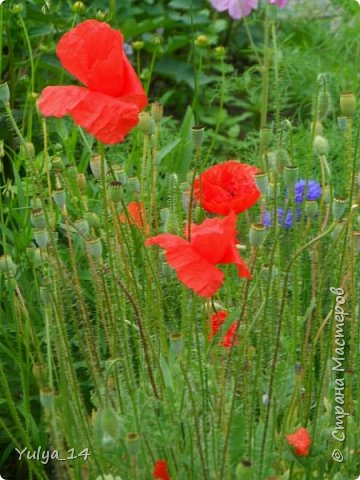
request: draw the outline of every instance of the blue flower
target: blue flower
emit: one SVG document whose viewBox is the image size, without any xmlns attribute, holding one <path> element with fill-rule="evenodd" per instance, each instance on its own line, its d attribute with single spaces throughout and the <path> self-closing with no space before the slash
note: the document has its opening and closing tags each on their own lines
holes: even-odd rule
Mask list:
<svg viewBox="0 0 360 480">
<path fill-rule="evenodd" d="M 283 226 L 287 229 L 291 228 L 293 225 L 293 211 L 290 209 L 287 211 L 285 219 L 284 218 L 285 209 L 283 208 L 278 208 L 277 210 L 277 214 L 278 224 Z M 268 211 L 267 210 L 264 214 L 263 222 L 265 226 L 269 228 L 272 224 L 272 213 Z M 297 207 L 295 217 L 296 221 L 299 221 L 301 218 L 301 209 Z"/>
<path fill-rule="evenodd" d="M 307 186 L 306 200 L 318 200 L 321 196 L 322 190 L 320 184 L 314 180 L 309 180 Z M 299 179 L 295 184 L 294 189 L 295 195 L 295 199 L 296 203 L 302 203 L 304 195 L 306 184 L 307 183 L 305 179 Z"/>
</svg>

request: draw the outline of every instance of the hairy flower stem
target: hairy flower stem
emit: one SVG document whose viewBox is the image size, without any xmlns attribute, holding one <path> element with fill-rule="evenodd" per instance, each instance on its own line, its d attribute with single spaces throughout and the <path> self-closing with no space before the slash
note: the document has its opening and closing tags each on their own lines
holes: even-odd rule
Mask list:
<svg viewBox="0 0 360 480">
<path fill-rule="evenodd" d="M 264 58 L 262 70 L 262 98 L 261 103 L 262 107 L 261 112 L 260 128 L 266 127 L 267 123 L 268 102 L 269 90 L 269 82 L 270 60 L 270 50 L 269 46 L 270 34 L 270 24 L 268 10 L 268 6 L 266 3 L 265 8 L 264 31 Z"/>
<path fill-rule="evenodd" d="M 277 321 L 277 328 L 274 352 L 272 361 L 270 377 L 268 393 L 269 404 L 266 413 L 263 438 L 262 437 L 259 473 L 259 478 L 262 478 L 262 474 L 264 459 L 267 434 L 269 425 L 270 415 L 272 404 L 273 387 L 276 368 L 279 353 L 281 336 L 286 297 L 291 267 L 295 261 L 306 249 L 326 236 L 334 229 L 336 224 L 332 224 L 326 231 L 308 242 L 296 252 L 289 262 L 286 269 L 285 274 L 282 291 L 283 292 L 280 307 L 279 317 Z"/>
</svg>

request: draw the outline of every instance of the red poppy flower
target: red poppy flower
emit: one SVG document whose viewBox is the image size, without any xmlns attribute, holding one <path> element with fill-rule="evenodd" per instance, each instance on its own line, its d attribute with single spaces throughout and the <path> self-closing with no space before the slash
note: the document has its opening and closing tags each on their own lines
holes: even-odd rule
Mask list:
<svg viewBox="0 0 360 480">
<path fill-rule="evenodd" d="M 171 480 L 168 472 L 167 465 L 166 461 L 162 460 L 157 460 L 155 464 L 153 472 L 153 476 L 155 479 L 166 480 Z"/>
<path fill-rule="evenodd" d="M 86 86 L 51 86 L 44 89 L 38 102 L 38 108 L 43 115 L 48 116 L 62 117 L 69 114 L 79 126 L 83 127 L 91 134 L 100 141 L 107 144 L 112 144 L 122 141 L 124 137 L 138 122 L 138 112 L 147 105 L 147 97 L 139 80 L 123 49 L 123 37 L 120 31 L 113 29 L 106 23 L 93 20 L 87 20 L 66 33 L 60 40 L 57 46 L 56 52 L 64 68 Z"/>
<path fill-rule="evenodd" d="M 196 178 L 194 185 L 194 195 L 200 203 L 203 208 L 209 212 L 221 215 L 228 215 L 232 210 L 236 213 L 242 212 L 252 206 L 260 197 L 260 193 L 255 185 L 254 175 L 260 171 L 257 167 L 241 163 L 235 160 L 230 160 L 221 164 L 215 165 L 203 172 L 200 176 Z"/>
<path fill-rule="evenodd" d="M 209 338 L 210 342 L 213 339 L 217 332 L 221 327 L 224 323 L 226 319 L 228 314 L 225 310 L 221 310 L 211 315 L 211 332 Z M 225 334 L 223 339 L 220 343 L 223 347 L 227 348 L 231 347 L 233 340 L 234 335 L 236 330 L 237 322 L 235 321 L 230 327 Z M 235 341 L 235 344 L 239 343 Z"/>
<path fill-rule="evenodd" d="M 289 445 L 294 446 L 294 453 L 299 456 L 306 456 L 309 454 L 309 450 L 311 442 L 311 437 L 307 430 L 303 427 L 302 427 L 292 434 L 288 435 L 285 437 Z"/>
<path fill-rule="evenodd" d="M 137 226 L 140 230 L 146 233 L 149 233 L 149 225 L 146 224 L 144 214 L 144 208 L 142 202 L 133 201 L 128 204 L 127 208 L 128 212 L 128 216 L 122 213 L 119 218 L 121 223 L 130 223 Z"/>
<path fill-rule="evenodd" d="M 222 219 L 218 218 L 206 219 L 201 225 L 191 224 L 191 242 L 172 234 L 162 234 L 149 238 L 144 245 L 157 245 L 166 250 L 166 260 L 175 270 L 180 281 L 193 290 L 199 295 L 205 297 L 211 297 L 221 286 L 224 279 L 224 273 L 214 266 L 218 264 L 236 264 L 240 277 L 252 278 L 244 262 L 236 249 L 236 214 L 232 212 L 228 216 Z"/>
</svg>

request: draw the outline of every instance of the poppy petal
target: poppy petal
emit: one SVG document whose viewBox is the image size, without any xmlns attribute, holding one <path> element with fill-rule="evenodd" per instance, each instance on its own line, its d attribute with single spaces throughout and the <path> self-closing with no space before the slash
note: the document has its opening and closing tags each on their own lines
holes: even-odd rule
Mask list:
<svg viewBox="0 0 360 480">
<path fill-rule="evenodd" d="M 229 216 L 223 219 L 219 218 L 215 218 L 207 219 L 200 225 L 193 224 L 191 230 L 191 243 L 196 250 L 212 264 L 223 263 L 221 259 L 223 258 L 228 248 L 230 242 L 235 239 L 236 229 L 236 216 L 233 211 Z"/>
<path fill-rule="evenodd" d="M 133 67 L 128 59 L 123 52 L 123 63 L 124 67 L 123 76 L 123 88 L 121 94 L 122 100 L 132 103 L 136 104 L 139 108 L 141 110 L 146 107 L 147 103 L 147 97 L 142 85 L 138 78 L 136 73 Z"/>
<path fill-rule="evenodd" d="M 111 28 L 107 23 L 94 20 L 87 20 L 78 25 L 65 34 L 63 36 L 58 43 L 56 52 L 64 68 L 92 90 L 116 97 L 120 97 L 123 87 L 123 37 L 120 31 Z"/>
<path fill-rule="evenodd" d="M 44 89 L 38 102 L 39 110 L 46 116 L 51 116 L 62 117 L 67 114 L 71 115 L 75 122 L 100 141 L 106 144 L 114 144 L 122 141 L 124 137 L 138 122 L 138 115 L 139 111 L 136 105 L 131 104 L 100 93 L 94 92 L 82 87 L 64 86 L 66 87 L 48 87 Z"/>
<path fill-rule="evenodd" d="M 171 234 L 162 234 L 151 238 L 146 241 L 145 245 L 157 245 L 166 250 L 166 260 L 175 270 L 180 281 L 193 290 L 199 295 L 205 297 L 210 297 L 220 288 L 223 282 L 224 276 L 223 272 L 215 267 L 198 253 L 189 242 L 181 238 Z"/>
</svg>

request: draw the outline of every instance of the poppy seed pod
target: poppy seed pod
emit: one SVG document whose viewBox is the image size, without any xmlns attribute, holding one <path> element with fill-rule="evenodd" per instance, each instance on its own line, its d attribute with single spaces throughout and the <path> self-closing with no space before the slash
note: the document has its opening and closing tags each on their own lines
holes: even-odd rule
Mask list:
<svg viewBox="0 0 360 480">
<path fill-rule="evenodd" d="M 307 200 L 305 203 L 305 214 L 310 217 L 312 218 L 316 216 L 318 212 L 318 205 L 317 201 L 313 200 Z"/>
<path fill-rule="evenodd" d="M 88 252 L 93 258 L 97 259 L 101 258 L 102 254 L 102 244 L 100 238 L 94 238 L 86 240 L 86 245 Z"/>
<path fill-rule="evenodd" d="M 45 248 L 47 245 L 49 241 L 49 234 L 47 229 L 45 228 L 43 229 L 35 229 L 34 232 L 34 239 L 39 247 L 41 248 Z"/>
<path fill-rule="evenodd" d="M 170 336 L 169 334 L 171 350 L 177 355 L 179 355 L 181 352 L 183 344 L 182 337 L 181 333 L 171 333 Z"/>
<path fill-rule="evenodd" d="M 102 168 L 104 169 L 104 176 L 106 176 L 108 172 L 108 170 L 107 163 L 105 158 L 98 154 L 96 154 L 91 156 L 90 161 L 90 168 L 92 172 L 92 173 L 97 180 L 100 180 L 102 176 Z M 102 166 L 102 162 L 104 162 L 104 165 Z"/>
<path fill-rule="evenodd" d="M 139 193 L 140 191 L 140 182 L 138 178 L 138 177 L 134 176 L 136 177 L 130 177 L 128 180 L 128 185 L 132 192 L 135 193 Z"/>
<path fill-rule="evenodd" d="M 279 174 L 283 173 L 284 167 L 290 165 L 290 158 L 288 152 L 284 149 L 280 149 L 275 152 L 275 166 Z"/>
<path fill-rule="evenodd" d="M 266 195 L 268 191 L 269 179 L 269 178 L 268 174 L 264 172 L 261 172 L 254 175 L 255 182 L 258 189 L 261 193 L 262 195 Z"/>
<path fill-rule="evenodd" d="M 70 179 L 75 180 L 76 180 L 77 172 L 78 174 L 77 169 L 75 165 L 68 165 L 67 168 L 67 175 Z"/>
<path fill-rule="evenodd" d="M 32 212 L 30 216 L 30 221 L 31 223 L 35 228 L 42 229 L 46 228 L 46 221 L 44 213 L 42 209 L 43 208 L 37 208 L 32 210 Z"/>
<path fill-rule="evenodd" d="M 356 98 L 353 92 L 345 92 L 341 94 L 340 99 L 340 107 L 342 115 L 346 117 L 352 117 L 354 114 L 356 110 Z"/>
<path fill-rule="evenodd" d="M 127 183 L 128 178 L 126 173 L 124 169 L 118 166 L 115 166 L 113 169 L 114 174 L 117 181 L 121 183 L 122 186 L 125 186 Z"/>
<path fill-rule="evenodd" d="M 15 276 L 17 268 L 16 264 L 13 261 L 11 256 L 6 254 L 0 257 L 0 272 L 6 273 L 10 276 Z"/>
<path fill-rule="evenodd" d="M 327 139 L 319 135 L 317 135 L 314 140 L 313 147 L 315 153 L 319 156 L 323 155 L 327 156 L 329 149 L 329 145 Z"/>
<path fill-rule="evenodd" d="M 82 218 L 81 219 L 77 219 L 74 223 L 77 230 L 77 233 L 80 233 L 83 237 L 87 238 L 89 234 L 90 230 L 89 222 L 86 219 Z"/>
<path fill-rule="evenodd" d="M 126 436 L 126 445 L 128 452 L 130 456 L 136 456 L 140 451 L 141 444 L 139 435 L 135 432 L 129 432 Z"/>
<path fill-rule="evenodd" d="M 265 225 L 260 223 L 255 223 L 257 224 L 252 224 L 249 231 L 249 239 L 251 244 L 255 247 L 260 247 L 263 242 L 265 238 L 266 234 L 266 229 Z"/>
<path fill-rule="evenodd" d="M 155 122 L 154 120 L 148 112 L 143 112 L 139 113 L 139 122 L 138 124 L 141 131 L 145 136 L 150 136 L 154 134 L 155 128 Z"/>
<path fill-rule="evenodd" d="M 112 181 L 109 188 L 109 193 L 111 201 L 114 203 L 119 203 L 122 197 L 123 193 L 122 185 L 121 183 L 117 181 Z"/>
<path fill-rule="evenodd" d="M 95 212 L 86 212 L 84 213 L 84 217 L 88 222 L 90 227 L 95 229 L 99 229 L 100 227 L 100 220 L 98 216 Z"/>
<path fill-rule="evenodd" d="M 66 193 L 64 189 L 58 189 L 53 192 L 53 198 L 55 203 L 59 209 L 63 209 L 65 207 L 66 203 Z"/>
<path fill-rule="evenodd" d="M 357 253 L 357 255 L 360 251 L 360 231 L 354 231 L 353 233 L 354 249 L 355 253 Z"/>
<path fill-rule="evenodd" d="M 52 166 L 55 172 L 63 172 L 65 169 L 65 165 L 63 159 L 59 156 L 57 155 L 53 157 L 51 161 L 52 162 Z"/>
<path fill-rule="evenodd" d="M 198 126 L 193 126 L 191 130 L 192 134 L 192 138 L 193 144 L 195 148 L 199 148 L 202 144 L 204 139 L 204 131 L 205 131 L 204 127 L 197 125 Z"/>
<path fill-rule="evenodd" d="M 236 473 L 236 480 L 253 480 L 254 474 L 254 470 L 252 465 L 250 461 L 246 460 L 243 460 L 242 462 L 237 465 L 235 473 Z"/>
<path fill-rule="evenodd" d="M 285 185 L 289 188 L 295 187 L 294 186 L 297 180 L 298 176 L 299 169 L 298 166 L 293 166 L 287 165 L 284 167 L 283 176 Z"/>
<path fill-rule="evenodd" d="M 333 215 L 336 220 L 340 220 L 344 213 L 346 208 L 347 200 L 343 198 L 338 197 L 333 199 L 332 207 L 332 211 Z"/>
<path fill-rule="evenodd" d="M 266 127 L 262 127 L 259 134 L 260 144 L 261 147 L 264 148 L 268 147 L 271 141 L 272 137 L 272 131 L 270 128 Z"/>
<path fill-rule="evenodd" d="M 40 391 L 40 402 L 43 408 L 47 410 L 51 408 L 53 404 L 54 400 L 55 394 L 54 390 L 50 388 L 41 388 Z"/>
<path fill-rule="evenodd" d="M 161 120 L 163 116 L 163 108 L 162 104 L 158 102 L 154 102 L 151 106 L 151 114 L 156 123 L 160 123 Z"/>
</svg>

